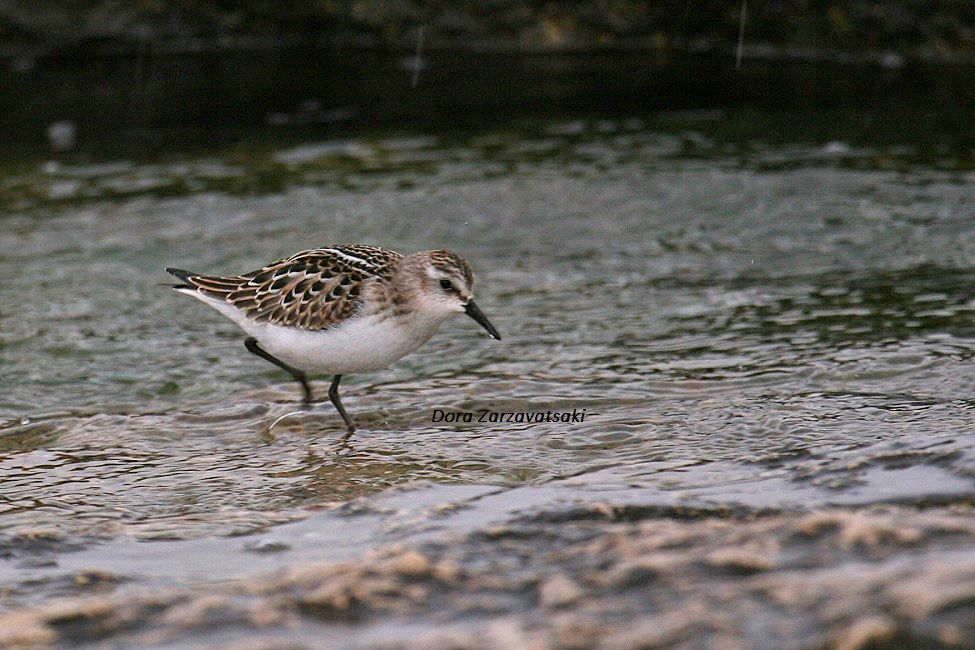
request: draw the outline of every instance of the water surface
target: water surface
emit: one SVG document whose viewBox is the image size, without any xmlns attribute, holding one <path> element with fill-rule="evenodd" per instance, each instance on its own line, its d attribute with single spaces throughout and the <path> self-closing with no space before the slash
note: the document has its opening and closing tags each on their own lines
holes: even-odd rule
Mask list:
<svg viewBox="0 0 975 650">
<path fill-rule="evenodd" d="M 944 643 L 971 628 L 975 570 L 952 575 L 954 600 L 936 600 L 949 560 L 973 568 L 970 508 L 975 495 L 973 386 L 975 242 L 971 171 L 909 148 L 860 147 L 839 142 L 727 145 L 707 132 L 722 114 L 693 115 L 697 128 L 660 130 L 639 119 L 543 123 L 455 136 L 377 136 L 176 160 L 88 163 L 66 160 L 10 172 L 3 184 L 0 247 L 0 481 L 0 608 L 17 618 L 20 641 L 130 644 L 274 642 L 409 645 L 455 637 L 461 646 L 566 645 L 597 639 L 622 647 L 695 638 L 761 645 L 834 642 L 868 628 L 881 640 Z M 282 373 L 247 353 L 232 322 L 167 288 L 166 264 L 217 274 L 246 271 L 305 247 L 340 242 L 374 243 L 405 252 L 446 246 L 465 256 L 476 270 L 478 302 L 505 337 L 497 343 L 466 319 L 451 322 L 419 352 L 383 372 L 347 378 L 343 399 L 361 429 L 344 445 L 340 420 L 327 403 L 297 414 L 299 391 Z M 435 411 L 587 411 L 584 423 L 433 423 Z M 826 605 L 843 590 L 841 566 L 857 585 L 840 614 Z M 873 598 L 868 584 L 880 584 L 889 597 Z M 922 612 L 904 604 L 934 598 Z M 726 618 L 736 602 L 748 616 Z"/>
</svg>

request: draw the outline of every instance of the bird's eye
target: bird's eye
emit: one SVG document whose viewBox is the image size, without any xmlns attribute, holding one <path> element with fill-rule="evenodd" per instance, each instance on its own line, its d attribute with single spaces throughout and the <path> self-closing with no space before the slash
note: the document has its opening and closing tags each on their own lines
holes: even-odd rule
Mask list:
<svg viewBox="0 0 975 650">
<path fill-rule="evenodd" d="M 441 288 L 447 291 L 453 291 L 454 287 L 450 280 L 446 279 L 441 279 L 439 285 L 440 283 Z"/>
</svg>

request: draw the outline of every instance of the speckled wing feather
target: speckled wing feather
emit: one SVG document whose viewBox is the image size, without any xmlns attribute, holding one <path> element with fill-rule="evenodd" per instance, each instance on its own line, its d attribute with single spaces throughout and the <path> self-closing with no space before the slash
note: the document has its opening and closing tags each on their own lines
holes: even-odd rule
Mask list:
<svg viewBox="0 0 975 650">
<path fill-rule="evenodd" d="M 364 285 L 371 280 L 388 281 L 396 263 L 402 256 L 395 252 L 377 247 L 358 245 L 338 245 L 304 251 L 247 274 L 226 277 L 191 274 L 180 277 L 186 284 L 210 297 L 225 300 L 239 309 L 256 322 L 277 324 L 308 330 L 321 330 L 334 326 L 354 314 L 360 303 Z"/>
</svg>

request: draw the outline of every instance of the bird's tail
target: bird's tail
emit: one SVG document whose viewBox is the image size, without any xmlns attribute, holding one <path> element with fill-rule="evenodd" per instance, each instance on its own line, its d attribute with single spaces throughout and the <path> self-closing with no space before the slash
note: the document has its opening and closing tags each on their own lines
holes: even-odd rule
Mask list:
<svg viewBox="0 0 975 650">
<path fill-rule="evenodd" d="M 181 269 L 170 267 L 166 267 L 166 272 L 176 277 L 185 284 L 179 284 L 171 285 L 173 289 L 190 289 L 194 288 L 188 283 L 188 278 L 198 274 Z"/>
</svg>

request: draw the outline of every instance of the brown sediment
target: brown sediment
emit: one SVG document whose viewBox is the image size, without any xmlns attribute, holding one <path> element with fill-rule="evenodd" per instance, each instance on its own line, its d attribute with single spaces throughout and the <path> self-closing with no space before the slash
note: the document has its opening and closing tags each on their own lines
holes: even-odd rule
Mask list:
<svg viewBox="0 0 975 650">
<path fill-rule="evenodd" d="M 0 646 L 43 647 L 79 642 L 136 645 L 206 638 L 222 629 L 270 644 L 309 641 L 320 634 L 351 647 L 417 648 L 435 646 L 470 648 L 523 647 L 550 648 L 604 647 L 609 648 L 661 647 L 692 642 L 737 647 L 794 641 L 798 647 L 868 648 L 910 643 L 960 648 L 975 632 L 975 526 L 968 508 L 919 509 L 888 506 L 862 510 L 826 509 L 819 512 L 686 520 L 654 518 L 614 523 L 581 518 L 564 522 L 558 529 L 528 519 L 510 524 L 518 535 L 485 535 L 480 532 L 414 547 L 393 545 L 351 562 L 321 562 L 248 578 L 244 582 L 158 592 L 122 589 L 112 595 L 66 599 L 0 615 Z"/>
</svg>

